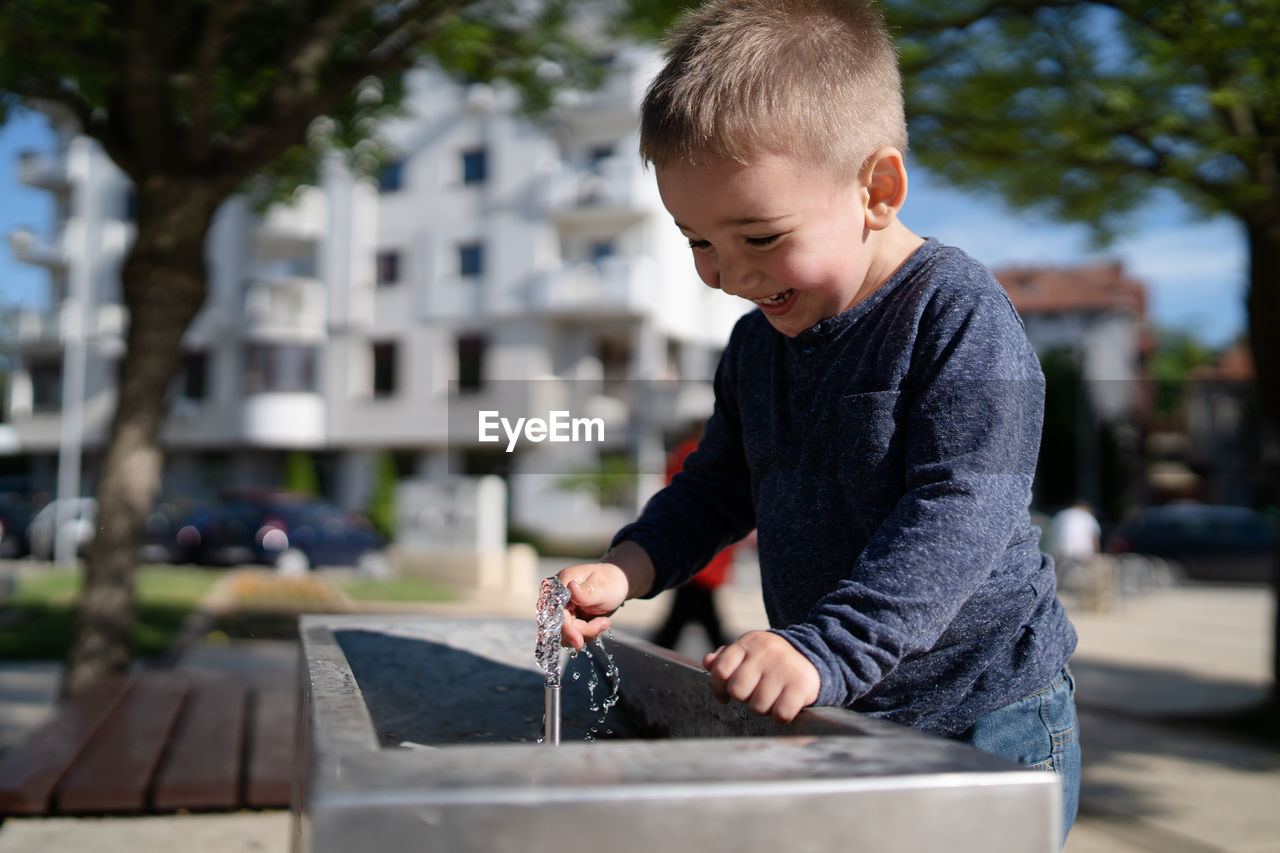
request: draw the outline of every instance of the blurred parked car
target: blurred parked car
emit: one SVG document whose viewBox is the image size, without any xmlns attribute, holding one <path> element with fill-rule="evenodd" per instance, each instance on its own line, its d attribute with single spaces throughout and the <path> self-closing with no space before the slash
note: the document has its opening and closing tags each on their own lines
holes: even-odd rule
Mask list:
<svg viewBox="0 0 1280 853">
<path fill-rule="evenodd" d="M 160 498 L 146 521 L 145 541 L 139 553 L 139 559 L 144 562 L 177 564 L 199 562 L 207 533 L 214 520 L 216 511 L 214 505 L 204 502 L 197 502 L 182 498 Z"/>
<path fill-rule="evenodd" d="M 83 556 L 96 530 L 96 502 L 92 497 L 50 500 L 32 519 L 27 529 L 27 534 L 31 555 L 39 560 L 53 560 L 57 554 L 57 542 L 69 542 L 68 549 L 73 556 Z"/>
<path fill-rule="evenodd" d="M 1143 509 L 1120 524 L 1109 538 L 1106 550 L 1111 553 L 1138 553 L 1161 557 L 1179 564 L 1188 578 L 1196 580 L 1263 582 L 1270 578 L 1276 543 L 1276 519 L 1245 507 L 1186 503 L 1178 503 Z"/>
<path fill-rule="evenodd" d="M 266 564 L 283 573 L 303 573 L 316 566 L 354 566 L 364 574 L 387 575 L 388 565 L 382 550 L 386 543 L 365 517 L 341 509 L 318 499 L 289 493 L 265 491 L 235 493 L 226 497 L 214 510 L 212 518 L 202 536 L 199 561 L 210 565 Z"/>
</svg>

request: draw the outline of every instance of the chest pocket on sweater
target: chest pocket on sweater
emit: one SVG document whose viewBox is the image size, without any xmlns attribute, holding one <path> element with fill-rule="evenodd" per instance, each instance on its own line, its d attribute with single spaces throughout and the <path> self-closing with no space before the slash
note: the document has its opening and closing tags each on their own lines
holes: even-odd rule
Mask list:
<svg viewBox="0 0 1280 853">
<path fill-rule="evenodd" d="M 906 414 L 896 412 L 901 397 L 898 391 L 881 391 L 844 396 L 838 400 L 836 446 L 837 473 L 846 498 L 858 512 L 857 523 L 875 527 L 887 515 L 904 491 L 903 464 L 904 437 L 897 423 Z"/>
</svg>

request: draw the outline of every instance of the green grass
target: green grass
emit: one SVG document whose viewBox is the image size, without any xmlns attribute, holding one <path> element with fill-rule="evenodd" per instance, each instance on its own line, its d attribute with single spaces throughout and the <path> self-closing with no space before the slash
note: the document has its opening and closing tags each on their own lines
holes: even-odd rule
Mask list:
<svg viewBox="0 0 1280 853">
<path fill-rule="evenodd" d="M 456 600 L 458 596 L 450 587 L 437 581 L 423 578 L 407 577 L 386 579 L 356 578 L 339 579 L 335 584 L 353 600 L 365 602 L 391 601 L 402 602 L 442 602 Z"/>
<path fill-rule="evenodd" d="M 58 660 L 65 657 L 71 641 L 81 581 L 81 572 L 68 568 L 22 572 L 12 596 L 0 606 L 0 660 Z M 218 571 L 161 567 L 142 567 L 136 577 L 137 619 L 133 634 L 134 655 L 143 660 L 164 654 L 185 620 L 221 575 Z M 354 577 L 334 580 L 351 599 L 364 602 L 440 602 L 456 600 L 458 595 L 445 584 L 422 578 L 373 579 Z M 217 627 L 235 636 L 295 636 L 296 614 L 232 614 L 226 614 Z M 268 630 L 261 622 L 273 619 L 285 628 Z"/>
<path fill-rule="evenodd" d="M 71 640 L 81 580 L 80 572 L 68 568 L 21 573 L 13 595 L 0 609 L 0 659 L 9 660 L 61 659 L 65 656 Z M 199 570 L 164 568 L 141 568 L 136 577 L 137 619 L 133 635 L 134 651 L 139 658 L 156 657 L 165 651 L 187 616 L 219 577 L 217 573 Z"/>
</svg>

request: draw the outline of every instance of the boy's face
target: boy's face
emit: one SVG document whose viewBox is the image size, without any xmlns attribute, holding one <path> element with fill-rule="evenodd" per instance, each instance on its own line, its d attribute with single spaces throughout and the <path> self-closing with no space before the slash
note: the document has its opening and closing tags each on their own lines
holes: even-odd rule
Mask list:
<svg viewBox="0 0 1280 853">
<path fill-rule="evenodd" d="M 681 163 L 660 167 L 656 171 L 660 196 L 691 246 L 698 275 L 707 285 L 754 302 L 777 330 L 792 337 L 822 320 L 839 314 L 872 292 L 882 279 L 868 244 L 865 189 L 861 180 L 836 181 L 827 170 L 806 166 L 795 157 L 761 152 L 748 166 L 723 159 L 700 165 Z"/>
</svg>

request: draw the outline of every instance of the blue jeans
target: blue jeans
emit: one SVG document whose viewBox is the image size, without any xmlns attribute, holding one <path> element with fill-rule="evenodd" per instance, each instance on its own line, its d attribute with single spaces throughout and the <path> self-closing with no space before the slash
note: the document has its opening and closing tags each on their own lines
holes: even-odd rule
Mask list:
<svg viewBox="0 0 1280 853">
<path fill-rule="evenodd" d="M 1081 775 L 1081 754 L 1074 697 L 1075 685 L 1069 669 L 1065 667 L 1047 687 L 984 716 L 956 739 L 989 753 L 1009 759 L 1024 766 L 1056 772 L 1060 778 L 1063 800 L 1062 842 L 1077 816 Z"/>
</svg>

